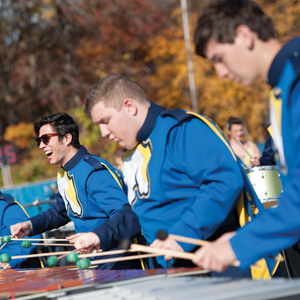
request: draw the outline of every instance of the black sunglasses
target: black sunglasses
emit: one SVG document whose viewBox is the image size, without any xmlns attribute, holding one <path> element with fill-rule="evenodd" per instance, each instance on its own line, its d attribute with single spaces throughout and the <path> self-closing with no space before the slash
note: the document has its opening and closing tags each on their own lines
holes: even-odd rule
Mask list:
<svg viewBox="0 0 300 300">
<path fill-rule="evenodd" d="M 39 147 L 42 141 L 46 146 L 49 142 L 51 137 L 56 136 L 57 136 L 59 135 L 55 133 L 51 133 L 49 134 L 45 134 L 40 137 L 37 137 L 36 140 L 37 146 Z"/>
</svg>

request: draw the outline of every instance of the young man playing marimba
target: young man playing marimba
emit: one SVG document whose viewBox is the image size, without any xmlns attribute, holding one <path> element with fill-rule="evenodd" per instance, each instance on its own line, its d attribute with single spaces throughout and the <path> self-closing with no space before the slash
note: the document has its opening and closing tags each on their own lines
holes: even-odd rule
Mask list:
<svg viewBox="0 0 300 300">
<path fill-rule="evenodd" d="M 178 243 L 171 239 L 163 241 L 156 239 L 156 233 L 160 230 L 165 230 L 169 233 L 199 239 L 214 240 L 223 233 L 239 227 L 236 206 L 241 194 L 246 197 L 247 192 L 253 200 L 257 198 L 247 181 L 244 182 L 245 175 L 227 141 L 213 122 L 202 116 L 181 110 L 165 110 L 149 100 L 141 89 L 133 81 L 121 76 L 111 75 L 100 80 L 92 90 L 87 99 L 85 110 L 99 127 L 103 137 L 108 137 L 122 147 L 134 150 L 132 155 L 124 160 L 123 172 L 128 188 L 128 200 L 139 219 L 144 237 L 154 247 L 172 250 L 194 252 L 196 246 L 185 243 Z M 161 257 L 157 257 L 158 267 L 179 266 L 178 260 L 167 262 Z M 74 245 L 79 248 L 83 245 L 79 244 L 82 235 Z M 189 265 L 185 260 L 183 266 Z M 92 242 L 88 245 L 96 247 Z M 234 272 L 230 274 L 235 276 Z"/>
<path fill-rule="evenodd" d="M 8 195 L 4 194 L 3 195 L 0 190 L 0 236 L 2 237 L 10 235 L 10 226 L 16 222 L 20 222 L 27 221 L 29 218 L 24 208 L 12 197 Z M 31 254 L 36 253 L 37 249 L 37 245 L 32 245 L 27 248 L 22 247 L 21 241 L 12 241 L 6 244 L 2 239 L 0 254 L 7 253 L 12 256 L 27 255 Z M 18 258 L 20 259 L 15 259 L 8 263 L 4 263 L 0 262 L 0 268 L 7 269 L 11 268 L 15 269 L 28 268 L 37 268 L 44 267 L 44 261 L 39 258 Z M 39 238 L 39 236 L 35 236 L 35 238 Z"/>
<path fill-rule="evenodd" d="M 105 160 L 89 154 L 85 147 L 79 144 L 79 127 L 72 117 L 65 113 L 59 113 L 41 118 L 35 123 L 34 128 L 37 136 L 36 141 L 39 148 L 44 151 L 51 165 L 60 165 L 61 167 L 57 175 L 58 190 L 57 199 L 48 210 L 26 221 L 10 226 L 11 234 L 20 238 L 26 235 L 33 235 L 62 226 L 73 220 L 77 234 L 68 238 L 72 243 L 81 233 L 90 232 L 90 237 L 100 239 L 98 246 L 104 250 L 108 250 L 117 247 L 119 241 L 125 238 L 132 238 L 140 233 L 140 227 L 138 219 L 129 207 L 125 191 L 125 186 L 119 173 Z M 100 269 L 117 269 L 140 268 L 139 261 L 109 263 L 100 265 Z M 97 234 L 93 233 L 94 229 Z"/>
</svg>

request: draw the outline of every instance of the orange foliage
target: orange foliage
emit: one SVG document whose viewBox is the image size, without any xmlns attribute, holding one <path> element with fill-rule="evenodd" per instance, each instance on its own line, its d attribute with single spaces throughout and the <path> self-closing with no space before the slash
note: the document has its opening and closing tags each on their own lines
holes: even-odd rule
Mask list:
<svg viewBox="0 0 300 300">
<path fill-rule="evenodd" d="M 267 134 L 266 127 L 269 122 L 268 97 L 269 86 L 261 81 L 257 81 L 255 84 L 248 88 L 242 86 L 226 80 L 218 79 L 211 62 L 196 55 L 193 50 L 193 44 L 191 40 L 192 48 L 195 83 L 198 103 L 198 112 L 207 116 L 214 121 L 224 130 L 226 122 L 230 115 L 242 118 L 245 122 L 246 126 L 254 141 L 264 142 Z M 172 15 L 173 21 L 169 28 L 162 31 L 161 35 L 149 41 L 150 52 L 146 59 L 156 62 L 156 72 L 151 77 L 151 86 L 156 89 L 157 93 L 153 93 L 153 99 L 161 105 L 167 107 L 172 108 L 179 107 L 185 109 L 191 109 L 186 52 L 182 25 L 181 8 L 174 10 Z M 287 1 L 281 0 L 275 1 L 266 1 L 262 0 L 257 2 L 259 2 L 265 10 L 274 20 L 280 40 L 284 42 L 294 35 L 300 27 L 300 1 Z M 193 32 L 199 12 L 189 11 L 190 36 L 193 36 Z"/>
</svg>

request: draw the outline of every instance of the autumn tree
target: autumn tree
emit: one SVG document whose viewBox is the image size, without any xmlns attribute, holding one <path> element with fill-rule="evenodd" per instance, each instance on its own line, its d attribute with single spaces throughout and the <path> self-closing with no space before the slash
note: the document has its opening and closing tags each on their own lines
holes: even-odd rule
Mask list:
<svg viewBox="0 0 300 300">
<path fill-rule="evenodd" d="M 22 0 L 8 1 L 2 0 L 0 14 L 0 61 L 1 65 L 0 76 L 0 135 L 3 135 L 6 126 L 20 122 L 33 122 L 39 115 L 65 110 L 81 105 L 90 89 L 97 81 L 101 77 L 108 74 L 115 73 L 134 78 L 141 82 L 151 69 L 144 64 L 143 59 L 147 52 L 147 40 L 159 32 L 164 26 L 166 19 L 166 14 L 160 7 L 154 6 L 149 2 L 134 0 L 121 1 L 113 0 L 71 0 L 67 1 L 51 0 Z"/>
<path fill-rule="evenodd" d="M 230 115 L 242 118 L 246 123 L 247 127 L 255 141 L 264 141 L 266 134 L 266 127 L 269 122 L 268 95 L 269 87 L 261 81 L 257 81 L 252 87 L 246 88 L 238 84 L 225 80 L 218 79 L 212 64 L 207 60 L 200 57 L 194 54 L 193 59 L 194 74 L 198 103 L 198 112 L 212 118 L 225 132 L 225 124 Z M 183 31 L 181 10 L 179 6 L 171 15 L 173 21 L 171 26 L 163 31 L 161 35 L 150 41 L 150 51 L 147 59 L 157 62 L 155 66 L 156 71 L 151 77 L 151 85 L 157 92 L 153 99 L 163 106 L 172 108 L 179 107 L 186 109 L 191 109 L 191 104 L 189 87 L 185 45 Z M 266 12 L 273 18 L 279 40 L 285 42 L 299 32 L 300 24 L 300 1 L 286 1 L 282 0 L 266 1 L 258 1 Z M 197 17 L 201 13 L 201 9 L 207 1 L 191 1 L 189 2 L 189 15 L 190 35 L 193 36 L 193 32 L 196 25 Z"/>
<path fill-rule="evenodd" d="M 39 168 L 35 162 L 41 159 L 38 150 L 30 141 L 34 137 L 27 135 L 29 126 L 33 126 L 34 121 L 41 115 L 47 115 L 61 111 L 66 111 L 79 118 L 82 131 L 81 135 L 84 142 L 93 153 L 111 159 L 116 146 L 100 138 L 99 130 L 91 124 L 83 114 L 82 107 L 86 96 L 95 83 L 103 76 L 113 73 L 126 76 L 136 81 L 143 87 L 149 87 L 148 76 L 153 70 L 153 61 L 145 63 L 144 59 L 148 51 L 148 40 L 160 33 L 166 24 L 168 17 L 167 4 L 161 6 L 153 5 L 151 1 L 131 0 L 124 1 L 110 0 L 68 0 L 64 1 L 56 0 L 16 0 L 12 1 L 2 0 L 0 12 L 0 62 L 2 67 L 0 71 L 0 136 L 5 133 L 5 139 L 11 141 L 23 135 L 27 137 L 27 144 L 25 148 L 18 145 L 20 160 L 20 164 L 13 167 L 13 175 L 17 182 L 22 178 L 26 181 L 48 176 L 51 171 L 43 164 L 48 161 L 43 158 Z"/>
</svg>

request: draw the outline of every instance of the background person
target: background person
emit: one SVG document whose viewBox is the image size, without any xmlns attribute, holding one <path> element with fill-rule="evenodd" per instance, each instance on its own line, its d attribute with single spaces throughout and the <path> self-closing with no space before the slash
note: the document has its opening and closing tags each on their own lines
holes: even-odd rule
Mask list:
<svg viewBox="0 0 300 300">
<path fill-rule="evenodd" d="M 125 149 L 121 149 L 117 151 L 115 155 L 115 160 L 116 168 L 120 171 L 122 171 L 122 164 L 123 158 L 127 150 Z"/>
<path fill-rule="evenodd" d="M 247 167 L 251 166 L 250 158 L 249 153 L 252 157 L 254 156 L 259 158 L 261 155 L 261 153 L 259 149 L 256 144 L 251 141 L 245 141 L 244 136 L 244 126 L 242 120 L 238 118 L 232 117 L 230 117 L 227 122 L 227 131 L 229 138 L 229 142 L 235 153 Z M 247 153 L 241 146 L 236 140 L 236 139 L 243 144 L 243 145 L 247 151 Z"/>
</svg>

